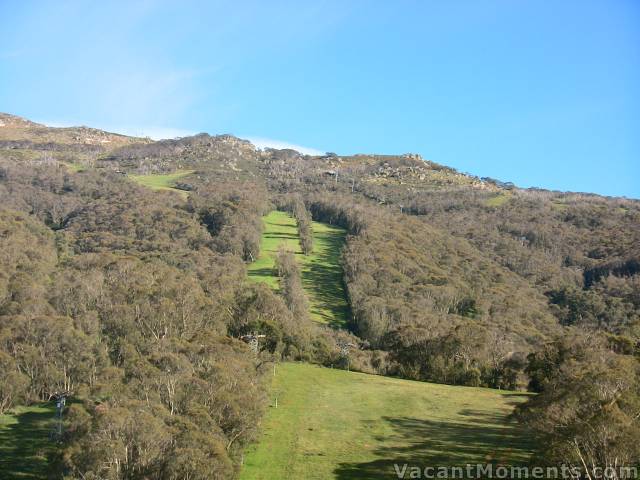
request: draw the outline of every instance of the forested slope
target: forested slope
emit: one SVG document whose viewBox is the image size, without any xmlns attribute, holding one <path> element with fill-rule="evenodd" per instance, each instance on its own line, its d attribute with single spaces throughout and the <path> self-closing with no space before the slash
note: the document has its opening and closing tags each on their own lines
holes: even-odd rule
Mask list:
<svg viewBox="0 0 640 480">
<path fill-rule="evenodd" d="M 575 461 L 578 453 L 595 463 L 638 461 L 638 363 L 640 331 L 640 201 L 536 190 L 470 176 L 412 155 L 306 156 L 292 150 L 259 149 L 230 135 L 206 135 L 154 142 L 83 128 L 54 129 L 3 114 L 0 139 L 0 410 L 44 401 L 68 391 L 74 401 L 65 418 L 66 428 L 60 446 L 48 460 L 52 473 L 65 471 L 74 478 L 231 478 L 239 469 L 244 447 L 256 436 L 266 403 L 264 374 L 273 360 L 299 360 L 381 374 L 451 384 L 534 390 L 541 394 L 522 408 L 518 417 L 546 437 L 538 457 L 554 462 Z M 264 215 L 277 208 L 296 216 L 303 251 L 313 255 L 312 220 L 346 230 L 341 260 L 351 320 L 344 330 L 313 323 L 300 293 L 304 287 L 299 269 L 287 254 L 278 255 L 277 272 L 285 288 L 279 293 L 247 279 L 247 266 L 259 258 Z M 265 335 L 256 356 L 240 338 L 253 331 Z M 158 178 L 172 179 L 171 190 L 150 190 Z"/>
</svg>

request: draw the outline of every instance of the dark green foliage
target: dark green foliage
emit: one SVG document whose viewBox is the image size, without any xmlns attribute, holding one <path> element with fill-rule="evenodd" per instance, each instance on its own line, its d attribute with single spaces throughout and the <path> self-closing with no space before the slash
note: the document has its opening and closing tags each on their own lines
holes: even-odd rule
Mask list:
<svg viewBox="0 0 640 480">
<path fill-rule="evenodd" d="M 369 225 L 361 234 L 349 237 L 347 247 L 344 253 L 345 277 L 354 316 L 354 331 L 375 346 L 384 346 L 388 333 L 404 336 L 403 332 L 415 328 L 424 329 L 436 344 L 456 326 L 467 324 L 472 318 L 481 329 L 500 339 L 497 346 L 507 352 L 526 352 L 544 340 L 545 336 L 559 330 L 548 310 L 545 298 L 515 275 L 496 264 L 479 256 L 467 242 L 450 239 L 440 231 L 426 227 L 415 219 L 395 216 L 369 208 L 333 199 L 331 203 L 318 200 L 313 204 L 313 210 L 320 216 L 331 217 L 345 225 Z M 424 378 L 435 380 L 440 377 L 428 375 Z M 414 336 L 408 335 L 408 341 L 413 341 Z"/>
<path fill-rule="evenodd" d="M 554 312 L 563 325 L 576 325 L 587 328 L 594 328 L 606 330 L 613 332 L 634 332 L 640 323 L 640 311 L 637 297 L 640 277 L 624 278 L 609 276 L 587 289 L 565 286 L 547 293 Z"/>
<path fill-rule="evenodd" d="M 267 335 L 261 346 L 265 352 L 274 353 L 284 358 L 297 360 L 315 358 L 312 354 L 311 335 L 311 329 L 306 312 L 300 317 L 295 317 L 293 313 L 286 305 L 282 296 L 274 294 L 270 287 L 265 284 L 259 283 L 248 285 L 238 292 L 232 322 L 229 326 L 229 333 L 235 336 L 239 336 L 253 332 Z"/>
<path fill-rule="evenodd" d="M 24 404 L 28 398 L 28 391 L 30 383 L 28 376 L 21 372 L 15 360 L 7 353 L 0 351 L 0 370 L 3 374 L 0 378 L 0 415 L 5 413 L 10 409 L 16 405 Z"/>
<path fill-rule="evenodd" d="M 70 391 L 74 403 L 67 417 L 62 448 L 49 465 L 83 478 L 231 478 L 237 469 L 243 447 L 253 438 L 264 404 L 261 362 L 242 341 L 232 338 L 238 324 L 251 322 L 251 312 L 240 305 L 245 286 L 245 270 L 242 260 L 258 250 L 263 198 L 236 185 L 211 197 L 205 188 L 186 205 L 171 195 L 139 188 L 118 175 L 91 172 L 68 175 L 59 167 L 26 168 L 8 164 L 0 189 L 0 198 L 15 210 L 0 211 L 0 363 L 3 373 L 0 383 L 0 408 L 3 412 L 18 404 L 49 400 L 56 392 Z M 199 220 L 206 203 L 217 216 L 217 228 L 210 231 Z M 252 310 L 264 319 L 270 307 L 259 303 Z M 284 332 L 280 315 L 273 315 L 273 328 Z M 301 351 L 306 344 L 302 333 L 294 337 Z"/>
<path fill-rule="evenodd" d="M 197 215 L 199 220 L 213 237 L 212 246 L 221 253 L 232 253 L 240 256 L 246 261 L 253 261 L 259 256 L 260 240 L 262 229 L 262 215 L 268 211 L 269 207 L 267 194 L 259 185 L 244 182 L 212 186 L 208 184 L 201 185 L 189 198 L 187 209 Z"/>
<path fill-rule="evenodd" d="M 638 410 L 640 406 L 640 365 L 634 356 L 617 354 L 609 349 L 605 338 L 598 334 L 584 335 L 574 329 L 572 337 L 565 337 L 546 346 L 544 350 L 530 356 L 527 370 L 532 378 L 533 385 L 540 393 L 518 408 L 518 417 L 529 425 L 540 439 L 537 460 L 540 464 L 572 465 L 580 467 L 591 476 L 597 475 L 597 468 L 621 466 L 627 467 L 638 465 L 640 458 Z"/>
<path fill-rule="evenodd" d="M 296 196 L 292 200 L 290 208 L 293 216 L 296 220 L 300 242 L 302 252 L 306 255 L 310 254 L 313 250 L 312 217 L 301 198 Z"/>
<path fill-rule="evenodd" d="M 294 316 L 299 321 L 308 321 L 308 302 L 303 289 L 300 269 L 296 261 L 294 254 L 281 248 L 277 255 L 275 268 L 277 269 L 279 280 L 279 289 L 284 299 L 287 306 Z"/>
</svg>

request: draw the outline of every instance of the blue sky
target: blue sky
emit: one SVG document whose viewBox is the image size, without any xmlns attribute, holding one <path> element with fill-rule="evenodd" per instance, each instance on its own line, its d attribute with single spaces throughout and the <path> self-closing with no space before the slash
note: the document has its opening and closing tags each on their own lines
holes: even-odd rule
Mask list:
<svg viewBox="0 0 640 480">
<path fill-rule="evenodd" d="M 345 153 L 421 153 L 424 157 L 481 176 L 491 176 L 522 185 L 640 198 L 640 3 L 636 0 L 380 1 L 368 0 L 310 1 L 149 1 L 105 2 L 0 0 L 0 110 L 52 125 L 82 124 L 133 134 L 170 137 L 200 132 L 229 133 L 264 144 L 299 146 L 304 149 Z"/>
</svg>

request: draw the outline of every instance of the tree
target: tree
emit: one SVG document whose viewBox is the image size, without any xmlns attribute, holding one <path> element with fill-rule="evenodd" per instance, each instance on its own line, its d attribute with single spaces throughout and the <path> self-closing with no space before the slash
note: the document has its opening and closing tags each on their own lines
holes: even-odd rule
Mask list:
<svg viewBox="0 0 640 480">
<path fill-rule="evenodd" d="M 294 196 L 289 207 L 293 216 L 296 219 L 301 248 L 302 252 L 306 255 L 310 254 L 313 250 L 313 242 L 312 219 L 311 214 L 305 205 L 302 199 L 298 196 Z"/>
<path fill-rule="evenodd" d="M 604 337 L 595 335 L 581 335 L 573 331 L 573 338 L 560 340 L 548 347 L 549 352 L 542 363 L 537 356 L 530 357 L 529 372 L 545 372 L 535 377 L 542 389 L 541 393 L 518 408 L 518 417 L 532 428 L 540 439 L 538 457 L 540 462 L 563 464 L 581 468 L 588 478 L 597 478 L 599 468 L 637 465 L 640 460 L 640 446 L 637 441 L 640 436 L 640 422 L 638 416 L 640 409 L 640 366 L 637 359 L 628 355 L 619 355 L 609 350 Z"/>
<path fill-rule="evenodd" d="M 302 284 L 301 273 L 293 253 L 282 248 L 278 252 L 276 259 L 276 266 L 279 279 L 280 291 L 288 308 L 299 321 L 304 321 L 308 315 L 308 302 Z"/>
<path fill-rule="evenodd" d="M 14 360 L 4 352 L 0 351 L 0 371 L 2 371 L 2 375 L 0 378 L 0 415 L 5 413 L 10 409 L 16 405 L 24 402 L 28 399 L 27 394 L 29 383 L 29 378 L 20 372 Z"/>
</svg>

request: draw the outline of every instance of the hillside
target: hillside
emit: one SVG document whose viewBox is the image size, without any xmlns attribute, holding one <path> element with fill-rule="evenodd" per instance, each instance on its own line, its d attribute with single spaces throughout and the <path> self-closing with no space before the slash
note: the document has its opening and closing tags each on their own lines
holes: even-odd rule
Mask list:
<svg viewBox="0 0 640 480">
<path fill-rule="evenodd" d="M 188 170 L 184 171 L 180 171 L 169 174 L 143 175 L 130 175 L 129 178 L 139 184 L 153 190 L 162 190 L 175 192 L 186 199 L 188 195 L 187 191 L 189 187 L 185 184 L 183 179 L 184 179 L 195 172 Z M 183 181 L 182 183 L 178 182 L 179 180 Z"/>
<path fill-rule="evenodd" d="M 8 144 L 13 148 L 21 147 L 20 141 L 25 141 L 23 147 L 41 150 L 47 150 L 46 145 L 51 149 L 55 145 L 63 145 L 69 148 L 81 145 L 100 147 L 103 151 L 135 143 L 151 143 L 150 139 L 131 137 L 125 135 L 107 132 L 97 129 L 83 126 L 77 127 L 50 127 L 13 115 L 0 112 L 0 142 L 15 142 L 5 144 L 5 149 Z"/>
<path fill-rule="evenodd" d="M 277 289 L 278 282 L 275 270 L 275 256 L 281 246 L 295 253 L 296 259 L 301 265 L 302 282 L 309 301 L 310 313 L 314 320 L 337 327 L 346 327 L 349 320 L 349 312 L 342 279 L 343 274 L 340 262 L 340 256 L 344 243 L 345 231 L 342 229 L 319 222 L 312 222 L 315 250 L 309 255 L 304 255 L 300 249 L 298 232 L 294 218 L 284 212 L 274 211 L 264 217 L 264 228 L 259 258 L 248 266 L 249 278 L 265 282 Z"/>
<path fill-rule="evenodd" d="M 48 458 L 55 450 L 55 444 L 50 439 L 56 425 L 55 416 L 55 405 L 49 404 L 17 408 L 13 415 L 0 415 L 0 471 L 4 480 L 35 479 L 47 478 Z"/>
<path fill-rule="evenodd" d="M 263 428 L 258 444 L 247 452 L 240 480 L 264 480 L 294 478 L 317 479 L 381 479 L 396 478 L 393 463 L 421 466 L 460 465 L 468 463 L 525 464 L 532 450 L 533 440 L 529 434 L 508 418 L 515 405 L 525 400 L 525 395 L 486 389 L 446 386 L 374 376 L 301 364 L 283 364 L 278 366 L 269 394 L 271 405 L 263 423 Z"/>
<path fill-rule="evenodd" d="M 593 456 L 594 463 L 640 461 L 640 427 L 637 415 L 640 393 L 640 201 L 518 187 L 506 182 L 467 175 L 413 154 L 304 155 L 289 149 L 262 149 L 231 135 L 202 135 L 155 142 L 83 128 L 56 129 L 3 114 L 0 138 L 0 372 L 0 413 L 3 423 L 22 427 L 0 429 L 4 449 L 26 438 L 19 414 L 65 392 L 71 397 L 62 441 L 46 459 L 37 441 L 29 452 L 56 475 L 63 471 L 71 478 L 231 479 L 238 476 L 248 448 L 260 440 L 245 472 L 283 468 L 288 459 L 265 460 L 263 432 L 277 431 L 283 442 L 301 449 L 290 467 L 302 476 L 313 467 L 338 478 L 377 473 L 382 460 L 413 455 L 426 461 L 461 462 L 517 445 L 516 431 L 526 427 L 542 440 L 531 447 L 534 463 L 577 463 L 576 453 Z M 274 391 L 270 389 L 273 362 L 285 362 L 273 388 L 288 392 L 280 400 L 293 408 L 270 408 Z M 517 426 L 502 423 L 518 398 Z M 327 394 L 333 395 L 341 410 L 325 412 Z M 393 425 L 413 430 L 411 439 L 400 439 Z M 460 426 L 464 417 L 479 428 L 470 432 Z M 452 447 L 442 433 L 459 437 L 459 447 Z M 339 421 L 353 421 L 351 430 L 338 430 Z M 503 395 L 504 391 L 535 392 L 539 395 Z M 293 253 L 277 252 L 283 240 Z M 280 431 L 277 414 L 291 430 Z M 305 442 L 318 442 L 323 452 Z"/>
</svg>

